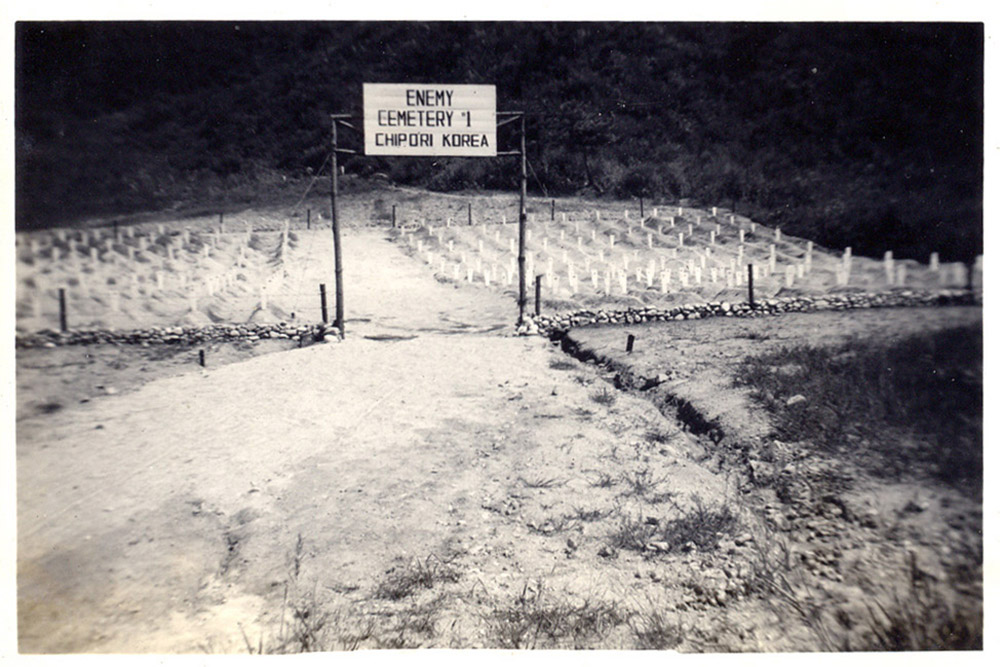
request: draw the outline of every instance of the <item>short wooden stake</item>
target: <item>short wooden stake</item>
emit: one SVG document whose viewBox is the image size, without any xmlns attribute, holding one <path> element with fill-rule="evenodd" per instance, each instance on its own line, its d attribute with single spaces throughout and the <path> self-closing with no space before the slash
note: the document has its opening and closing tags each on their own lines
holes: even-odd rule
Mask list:
<svg viewBox="0 0 1000 667">
<path fill-rule="evenodd" d="M 628 334 L 626 344 L 626 353 L 632 353 L 635 340 L 635 336 L 632 334 Z"/>
<path fill-rule="evenodd" d="M 59 288 L 58 292 L 59 304 L 60 331 L 65 332 L 68 330 L 67 322 L 66 301 L 66 292 L 65 288 Z"/>
<path fill-rule="evenodd" d="M 321 320 L 325 325 L 328 321 L 328 314 L 326 292 L 326 288 L 325 284 L 320 284 L 321 316 Z"/>
<path fill-rule="evenodd" d="M 311 209 L 307 209 L 307 230 L 311 230 Z M 393 221 L 393 225 L 395 228 L 395 215 Z"/>
<path fill-rule="evenodd" d="M 205 353 L 204 349 L 200 349 L 199 352 L 199 364 L 201 367 L 205 367 Z"/>
<path fill-rule="evenodd" d="M 536 316 L 540 315 L 541 311 L 541 292 L 542 276 L 538 274 L 535 278 L 535 314 Z"/>
<path fill-rule="evenodd" d="M 748 270 L 747 275 L 748 297 L 749 303 L 752 309 L 755 305 L 754 300 L 754 265 L 751 263 L 747 265 Z"/>
</svg>

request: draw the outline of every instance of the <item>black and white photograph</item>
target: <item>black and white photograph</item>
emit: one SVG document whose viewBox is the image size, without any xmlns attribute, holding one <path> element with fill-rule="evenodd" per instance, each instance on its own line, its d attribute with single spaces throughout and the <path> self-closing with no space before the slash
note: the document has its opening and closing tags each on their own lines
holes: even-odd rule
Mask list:
<svg viewBox="0 0 1000 667">
<path fill-rule="evenodd" d="M 538 650 L 715 654 L 946 653 L 936 661 L 983 655 L 989 483 L 984 464 L 984 165 L 992 160 L 984 110 L 991 23 L 982 16 L 823 14 L 816 18 L 731 12 L 698 19 L 668 12 L 518 14 L 341 12 L 253 16 L 229 4 L 228 13 L 110 17 L 94 10 L 11 14 L 7 249 L 5 437 L 5 656 L 365 654 L 383 658 L 457 654 L 539 657 Z"/>
</svg>

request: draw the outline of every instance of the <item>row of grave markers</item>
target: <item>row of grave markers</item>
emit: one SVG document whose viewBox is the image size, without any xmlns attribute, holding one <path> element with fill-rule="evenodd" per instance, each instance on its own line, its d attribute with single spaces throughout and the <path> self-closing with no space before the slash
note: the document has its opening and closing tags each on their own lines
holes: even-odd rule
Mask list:
<svg viewBox="0 0 1000 667">
<path fill-rule="evenodd" d="M 112 235 L 102 234 L 100 230 L 77 230 L 73 234 L 62 228 L 49 235 L 49 248 L 44 248 L 41 240 L 36 235 L 29 238 L 27 243 L 31 259 L 42 257 L 45 250 L 51 249 L 51 260 L 56 261 L 63 259 L 56 241 L 67 245 L 66 258 L 73 273 L 71 277 L 76 284 L 75 292 L 80 296 L 101 296 L 110 312 L 120 312 L 122 295 L 133 299 L 165 291 L 170 281 L 176 289 L 184 290 L 191 310 L 196 310 L 199 296 L 214 296 L 216 292 L 235 286 L 237 279 L 237 269 L 246 267 L 248 259 L 246 250 L 253 232 L 250 225 L 246 222 L 244 232 L 237 239 L 237 255 L 232 267 L 220 273 L 202 277 L 200 283 L 184 271 L 175 271 L 168 265 L 143 277 L 136 273 L 129 274 L 126 285 L 118 285 L 123 276 L 114 276 L 116 283 L 113 289 L 107 289 L 108 285 L 93 288 L 80 258 L 86 255 L 91 262 L 105 261 L 114 265 L 118 256 L 134 262 L 150 249 L 150 239 L 132 227 L 126 227 Z M 32 277 L 35 287 L 28 294 L 32 315 L 40 318 L 42 314 L 43 296 L 52 286 L 57 287 L 64 300 L 71 287 L 64 281 L 50 286 L 44 275 L 36 274 Z M 262 307 L 267 307 L 267 294 L 276 292 L 287 272 L 283 266 L 262 284 L 260 290 Z M 211 255 L 211 250 L 219 247 L 220 235 L 225 229 L 221 226 L 217 232 L 209 232 L 206 237 L 212 241 L 203 244 L 201 256 L 207 260 Z M 163 261 L 178 261 L 177 249 L 170 244 L 172 237 L 166 236 Z M 281 231 L 281 257 L 287 257 L 289 225 L 286 221 Z M 83 250 L 77 243 L 103 242 L 105 255 L 101 257 L 98 246 L 88 245 L 89 253 Z M 179 235 L 183 246 L 187 246 L 191 241 L 191 231 L 185 228 Z M 126 239 L 135 241 L 135 245 L 128 245 L 119 253 L 114 246 L 126 243 Z M 166 231 L 164 225 L 157 225 L 156 231 L 160 238 Z"/>
<path fill-rule="evenodd" d="M 784 269 L 784 284 L 790 288 L 796 281 L 812 271 L 814 243 L 807 240 L 803 261 L 788 265 Z M 887 284 L 901 287 L 906 284 L 906 266 L 901 264 L 893 269 L 891 253 L 887 254 Z M 836 271 L 836 284 L 845 285 L 850 282 L 851 262 L 851 248 L 846 248 L 842 267 Z M 781 228 L 775 228 L 774 233 L 775 243 L 770 244 L 766 266 L 768 275 L 777 272 L 776 251 L 776 243 L 782 240 Z M 739 228 L 740 243 L 736 264 L 745 267 L 743 246 L 747 229 Z M 577 282 L 573 277 L 576 268 L 568 261 L 566 249 L 562 249 L 562 261 L 569 264 L 567 268 L 568 281 L 572 286 Z M 465 272 L 467 280 L 471 281 L 476 272 L 481 272 L 482 260 L 478 260 L 476 269 L 467 268 Z M 716 223 L 716 229 L 710 232 L 708 246 L 715 246 L 716 236 L 721 230 L 721 226 Z M 467 263 L 463 252 L 461 261 L 452 273 L 453 277 L 460 274 Z M 526 260 L 529 275 L 535 274 L 532 255 L 529 251 Z M 646 232 L 646 246 L 651 249 L 655 249 L 653 232 Z M 614 248 L 617 236 L 613 233 L 608 233 L 606 237 L 609 250 Z M 683 248 L 685 239 L 683 231 L 677 235 L 677 243 L 674 250 L 676 258 L 676 248 Z M 954 264 L 953 275 L 957 279 L 961 277 L 964 269 L 960 264 Z M 931 270 L 940 271 L 936 252 L 931 256 Z M 517 252 L 516 239 L 509 237 L 509 252 L 513 255 Z M 742 271 L 731 268 L 728 272 L 735 276 L 733 280 L 738 285 Z M 552 272 L 552 259 L 550 255 L 548 270 L 545 275 L 552 276 L 553 281 L 558 280 Z M 502 271 L 505 283 L 512 281 L 511 271 Z M 547 253 L 549 237 L 542 238 L 542 251 Z M 583 251 L 583 236 L 577 236 L 577 250 Z M 566 229 L 559 229 L 560 242 L 566 242 Z M 591 243 L 597 242 L 597 229 L 591 229 Z M 431 235 L 435 236 L 435 227 L 428 225 L 423 228 Z M 448 240 L 448 253 L 454 253 L 454 240 Z M 599 249 L 597 261 L 605 262 L 604 251 Z M 526 230 L 526 241 L 531 242 L 532 230 Z M 424 252 L 422 242 L 417 240 L 418 253 Z M 484 252 L 482 238 L 478 242 L 480 255 Z M 750 222 L 750 233 L 756 232 L 756 223 Z M 585 270 L 589 270 L 590 259 L 584 257 Z M 498 229 L 495 233 L 495 241 L 500 242 L 500 233 Z M 594 210 L 594 219 L 600 219 L 600 211 Z M 442 242 L 441 235 L 437 232 L 436 237 L 440 246 Z M 693 226 L 690 222 L 687 229 L 690 235 L 693 231 Z M 484 236 L 489 233 L 485 224 L 482 228 Z M 579 220 L 575 220 L 575 230 L 579 232 Z M 568 222 L 567 213 L 562 213 L 563 221 Z M 628 261 L 627 257 L 622 259 L 626 269 Z M 494 270 L 491 277 L 495 280 L 498 273 Z M 648 285 L 654 281 L 647 277 L 645 281 Z M 413 245 L 412 233 L 407 240 Z M 666 227 L 660 227 L 659 232 L 664 233 Z M 710 254 L 710 249 L 705 248 L 706 255 Z M 631 227 L 625 234 L 631 235 Z M 683 209 L 679 208 L 677 213 L 683 213 Z M 671 219 L 669 224 L 673 225 L 675 221 Z M 731 215 L 731 220 L 735 222 L 735 217 Z M 944 277 L 939 272 L 939 280 Z M 702 257 L 703 269 L 705 257 Z M 442 274 L 446 272 L 439 267 Z M 446 221 L 445 228 L 450 225 Z"/>
</svg>

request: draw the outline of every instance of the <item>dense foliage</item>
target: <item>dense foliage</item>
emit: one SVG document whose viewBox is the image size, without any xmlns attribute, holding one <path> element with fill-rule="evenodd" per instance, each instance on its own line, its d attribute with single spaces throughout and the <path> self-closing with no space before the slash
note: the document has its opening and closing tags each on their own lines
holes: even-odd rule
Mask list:
<svg viewBox="0 0 1000 667">
<path fill-rule="evenodd" d="M 982 249 L 983 29 L 975 24 L 855 24 L 435 23 L 386 22 L 378 23 L 20 23 L 17 27 L 16 111 L 17 226 L 30 227 L 91 215 L 289 197 L 322 165 L 328 152 L 329 112 L 360 111 L 362 81 L 496 83 L 499 108 L 528 112 L 529 189 L 538 196 L 576 193 L 722 204 L 836 248 L 851 244 L 857 253 L 925 257 L 930 250 L 941 250 L 943 259 L 965 259 Z M 346 170 L 362 176 L 382 172 L 393 180 L 438 189 L 515 188 L 517 176 L 510 159 L 372 159 L 347 160 Z M 513 149 L 517 135 L 505 127 L 500 138 Z"/>
</svg>

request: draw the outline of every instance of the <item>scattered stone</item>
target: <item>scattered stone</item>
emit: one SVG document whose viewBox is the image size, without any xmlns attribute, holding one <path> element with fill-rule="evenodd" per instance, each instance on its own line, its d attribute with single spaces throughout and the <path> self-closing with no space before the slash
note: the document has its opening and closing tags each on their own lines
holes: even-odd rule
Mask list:
<svg viewBox="0 0 1000 667">
<path fill-rule="evenodd" d="M 796 394 L 788 399 L 786 402 L 786 407 L 791 407 L 802 403 L 806 403 L 808 399 L 804 396 L 800 394 Z"/>
<path fill-rule="evenodd" d="M 604 558 L 617 558 L 617 550 L 604 544 L 597 553 L 598 556 Z"/>
<path fill-rule="evenodd" d="M 922 502 L 918 500 L 911 500 L 904 506 L 903 511 L 906 513 L 921 513 L 927 509 L 928 505 L 926 502 Z"/>
</svg>

